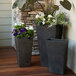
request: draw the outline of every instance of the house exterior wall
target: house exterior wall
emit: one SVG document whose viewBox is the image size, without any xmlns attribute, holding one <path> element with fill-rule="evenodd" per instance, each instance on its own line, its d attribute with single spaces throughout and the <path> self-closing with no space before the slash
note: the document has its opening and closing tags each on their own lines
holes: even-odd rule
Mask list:
<svg viewBox="0 0 76 76">
<path fill-rule="evenodd" d="M 68 15 L 70 19 L 71 24 L 68 28 L 68 32 L 67 36 L 69 41 L 68 50 L 68 54 L 67 58 L 68 56 L 67 66 L 72 70 L 73 70 L 74 73 L 76 73 L 76 0 L 68 0 L 72 3 L 74 3 L 75 8 L 72 6 L 71 10 L 69 11 L 60 6 L 60 8 L 61 10 L 66 12 Z M 56 0 L 56 4 L 60 5 L 59 1 L 61 0 Z"/>
<path fill-rule="evenodd" d="M 72 8 L 70 12 L 70 16 L 71 26 L 69 27 L 68 36 L 69 42 L 69 46 L 68 59 L 68 65 L 76 74 L 76 0 L 72 0 L 75 6 L 75 10 L 72 6 Z"/>
<path fill-rule="evenodd" d="M 11 46 L 12 42 L 11 44 L 12 37 L 11 33 L 12 27 L 12 0 L 0 0 L 0 46 Z"/>
</svg>

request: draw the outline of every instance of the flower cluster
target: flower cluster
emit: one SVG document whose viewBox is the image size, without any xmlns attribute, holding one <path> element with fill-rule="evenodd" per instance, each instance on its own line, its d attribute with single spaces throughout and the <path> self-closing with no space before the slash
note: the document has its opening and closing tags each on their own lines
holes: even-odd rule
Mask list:
<svg viewBox="0 0 76 76">
<path fill-rule="evenodd" d="M 55 5 L 55 0 L 45 0 L 45 6 L 44 8 L 41 4 L 42 8 L 42 11 L 37 14 L 35 18 L 37 19 L 35 21 L 37 25 L 45 25 L 46 24 L 51 25 L 55 25 L 56 23 L 56 11 L 59 10 L 59 6 L 57 5 Z"/>
<path fill-rule="evenodd" d="M 43 25 L 47 24 L 51 25 L 56 24 L 56 18 L 50 14 L 47 15 L 47 16 L 42 12 L 40 12 L 35 16 L 36 20 L 35 21 L 37 25 Z"/>
<path fill-rule="evenodd" d="M 20 38 L 27 37 L 28 39 L 32 38 L 34 34 L 33 27 L 32 26 L 26 27 L 23 25 L 25 24 L 20 22 L 19 24 L 15 24 L 14 28 L 12 33 L 14 37 Z"/>
<path fill-rule="evenodd" d="M 68 24 L 69 20 L 67 19 L 67 15 L 64 13 L 57 12 L 59 13 L 56 12 L 59 10 L 59 6 L 54 4 L 56 3 L 54 1 L 56 0 L 45 0 L 46 2 L 46 7 L 42 7 L 43 11 L 42 9 L 42 12 L 39 12 L 35 17 L 35 22 L 38 26 L 45 25 L 52 25 L 50 26 L 58 24 L 68 25 L 69 23 Z"/>
</svg>

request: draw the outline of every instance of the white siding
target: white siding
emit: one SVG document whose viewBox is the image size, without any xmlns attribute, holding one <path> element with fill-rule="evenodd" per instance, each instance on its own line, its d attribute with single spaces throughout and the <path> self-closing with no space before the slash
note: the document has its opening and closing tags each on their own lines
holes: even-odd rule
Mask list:
<svg viewBox="0 0 76 76">
<path fill-rule="evenodd" d="M 7 39 L 5 40 L 0 40 L 0 46 L 11 46 L 11 39 Z"/>
<path fill-rule="evenodd" d="M 12 3 L 12 0 L 0 0 L 0 3 Z"/>
<path fill-rule="evenodd" d="M 0 17 L 0 24 L 8 24 L 12 23 L 12 19 L 11 21 L 12 18 L 7 17 L 6 19 L 6 17 L 4 18 Z"/>
<path fill-rule="evenodd" d="M 0 11 L 0 17 L 11 17 L 12 15 L 12 11 Z"/>
<path fill-rule="evenodd" d="M 0 33 L 0 37 L 1 41 L 3 39 L 11 39 L 12 37 L 11 38 L 11 33 L 10 32 L 6 32 L 4 33 Z"/>
<path fill-rule="evenodd" d="M 11 26 L 0 26 L 0 32 L 11 32 L 12 28 Z"/>
<path fill-rule="evenodd" d="M 12 8 L 12 4 L 7 4 L 3 3 L 5 4 L 1 3 L 0 4 L 0 10 L 5 10 L 3 11 L 7 10 L 11 10 Z"/>
<path fill-rule="evenodd" d="M 12 27 L 12 0 L 0 0 L 0 46 L 11 46 L 12 42 L 11 44 L 12 40 L 12 33 L 11 35 Z"/>
</svg>

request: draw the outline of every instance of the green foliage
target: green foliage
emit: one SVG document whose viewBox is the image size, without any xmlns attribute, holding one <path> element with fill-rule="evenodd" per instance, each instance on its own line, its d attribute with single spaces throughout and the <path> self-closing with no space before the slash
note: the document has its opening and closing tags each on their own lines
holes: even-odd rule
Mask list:
<svg viewBox="0 0 76 76">
<path fill-rule="evenodd" d="M 54 5 L 54 8 L 55 10 L 59 10 L 59 6 L 58 5 Z"/>
<path fill-rule="evenodd" d="M 67 17 L 65 13 L 59 13 L 58 15 L 57 13 L 56 20 L 57 25 L 58 24 L 62 24 L 66 26 L 69 25 L 70 21 L 69 23 L 69 18 Z"/>
<path fill-rule="evenodd" d="M 15 8 L 18 6 L 19 0 L 16 0 L 14 3 L 12 8 L 14 9 Z"/>
<path fill-rule="evenodd" d="M 39 26 L 45 25 L 46 24 L 51 25 L 55 25 L 56 24 L 56 20 L 55 16 L 53 16 L 50 14 L 47 15 L 47 16 L 43 13 L 45 12 L 42 12 L 38 14 L 35 16 L 36 20 L 35 18 L 35 23 Z"/>
<path fill-rule="evenodd" d="M 35 22 L 38 26 L 42 25 L 42 22 L 43 20 L 39 18 L 35 20 Z"/>
<path fill-rule="evenodd" d="M 25 0 L 27 1 L 23 4 L 22 8 L 20 8 L 18 9 L 25 10 L 25 8 L 30 8 L 32 11 L 34 8 L 34 4 L 36 1 L 42 6 L 37 0 Z M 71 9 L 71 5 L 73 5 L 67 0 L 62 0 L 64 1 L 60 1 L 60 3 L 65 9 L 70 10 Z M 16 0 L 13 5 L 13 9 L 14 8 L 18 7 L 19 3 L 20 0 Z M 56 4 L 54 7 L 55 10 L 58 10 L 59 8 Z M 49 0 L 46 1 L 48 2 Z M 43 7 L 42 8 L 43 10 Z"/>
<path fill-rule="evenodd" d="M 30 8 L 32 11 L 34 8 L 34 3 L 37 1 L 35 0 L 25 0 L 25 1 L 21 8 L 18 8 L 23 11 L 27 8 Z M 19 3 L 21 3 L 21 0 L 16 0 L 13 5 L 13 9 L 17 7 L 18 7 Z"/>
<path fill-rule="evenodd" d="M 18 24 L 15 26 L 13 27 L 18 30 L 20 28 L 24 28 L 25 27 L 24 24 L 18 25 Z"/>
<path fill-rule="evenodd" d="M 25 24 L 20 24 L 22 25 L 18 25 L 14 26 L 13 33 L 12 31 L 13 35 L 14 36 L 18 38 L 24 38 L 24 37 L 29 39 L 33 38 L 34 34 L 34 30 L 30 29 L 31 28 L 25 29 L 27 28 L 23 25 Z"/>
</svg>

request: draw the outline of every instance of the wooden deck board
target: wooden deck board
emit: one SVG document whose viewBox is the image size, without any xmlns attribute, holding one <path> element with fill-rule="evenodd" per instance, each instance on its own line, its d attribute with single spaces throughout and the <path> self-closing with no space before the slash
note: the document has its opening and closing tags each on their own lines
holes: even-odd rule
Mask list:
<svg viewBox="0 0 76 76">
<path fill-rule="evenodd" d="M 15 50 L 13 48 L 7 47 L 9 48 L 0 48 L 0 76 L 76 76 L 70 69 L 66 68 L 66 74 L 62 75 L 52 74 L 54 73 L 49 73 L 49 71 L 48 67 L 41 67 L 40 64 L 40 56 L 32 56 L 31 66 L 30 67 L 26 67 L 20 68 L 17 63 L 16 54 Z"/>
</svg>

